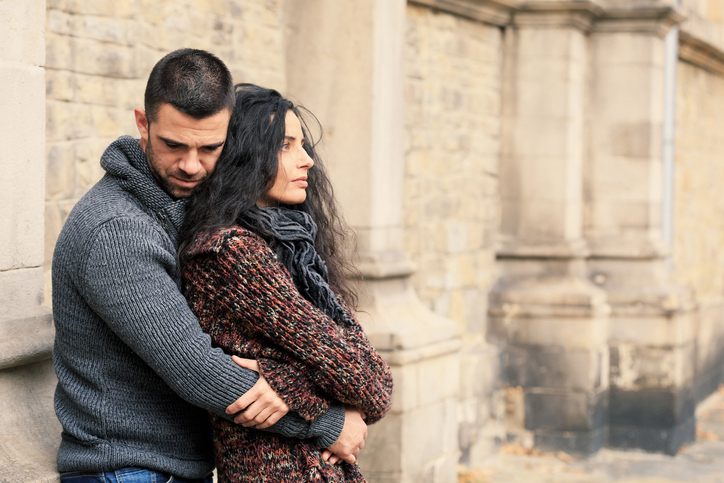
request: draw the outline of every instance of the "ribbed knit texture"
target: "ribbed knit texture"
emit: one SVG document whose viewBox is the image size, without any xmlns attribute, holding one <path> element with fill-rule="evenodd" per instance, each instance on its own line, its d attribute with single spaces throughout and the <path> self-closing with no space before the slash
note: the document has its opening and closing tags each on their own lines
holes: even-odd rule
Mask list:
<svg viewBox="0 0 724 483">
<path fill-rule="evenodd" d="M 180 292 L 180 275 L 176 264 L 177 234 L 185 212 L 185 201 L 171 199 L 153 179 L 137 139 L 122 136 L 107 149 L 100 162 L 107 173 L 78 203 L 69 216 L 57 242 L 53 260 L 53 308 L 56 336 L 53 358 L 59 381 L 55 397 L 56 413 L 64 429 L 58 456 L 59 471 L 91 470 L 104 471 L 133 466 L 168 472 L 184 478 L 201 478 L 214 468 L 208 412 L 219 415 L 257 381 L 255 373 L 241 368 L 218 348 L 212 348 L 209 336 L 203 332 Z M 272 429 L 289 437 L 314 438 L 319 445 L 330 446 L 339 436 L 344 420 L 343 408 L 338 404 L 312 424 L 290 413 Z"/>
<path fill-rule="evenodd" d="M 326 410 L 331 401 L 339 401 L 356 407 L 366 413 L 368 423 L 374 423 L 388 411 L 391 403 L 392 383 L 389 367 L 372 347 L 348 306 L 338 297 L 335 301 L 344 312 L 337 323 L 300 294 L 289 273 L 264 240 L 240 226 L 200 235 L 188 251 L 191 258 L 183 273 L 185 293 L 204 330 L 210 334 L 215 344 L 230 353 L 257 360 L 262 374 L 293 411 L 312 419 Z M 212 415 L 215 448 L 220 482 L 364 482 L 357 465 L 331 465 L 321 460 L 319 449 L 312 443 L 249 430 Z"/>
</svg>

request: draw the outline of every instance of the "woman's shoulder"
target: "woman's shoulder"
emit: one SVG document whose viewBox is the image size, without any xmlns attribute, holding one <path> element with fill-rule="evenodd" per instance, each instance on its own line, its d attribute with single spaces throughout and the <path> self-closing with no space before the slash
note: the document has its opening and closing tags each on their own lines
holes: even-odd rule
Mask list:
<svg viewBox="0 0 724 483">
<path fill-rule="evenodd" d="M 267 243 L 257 234 L 239 225 L 232 225 L 234 226 L 209 230 L 201 232 L 187 250 L 188 256 L 192 257 L 204 254 L 222 253 L 231 250 L 242 250 L 247 247 L 253 249 L 268 248 Z"/>
</svg>

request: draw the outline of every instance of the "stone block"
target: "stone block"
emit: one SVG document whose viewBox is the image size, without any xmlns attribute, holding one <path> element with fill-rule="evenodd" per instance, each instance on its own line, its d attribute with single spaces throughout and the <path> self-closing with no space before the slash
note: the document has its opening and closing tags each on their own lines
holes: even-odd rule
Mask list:
<svg viewBox="0 0 724 483">
<path fill-rule="evenodd" d="M 518 32 L 519 52 L 519 58 L 525 61 L 542 59 L 549 60 L 584 61 L 586 57 L 586 38 L 583 33 L 575 29 L 520 28 Z"/>
<path fill-rule="evenodd" d="M 46 69 L 46 98 L 59 101 L 71 101 L 75 99 L 76 91 L 76 79 L 73 73 L 67 71 L 52 69 Z"/>
<path fill-rule="evenodd" d="M 404 441 L 401 441 L 402 429 L 405 419 L 404 415 L 390 412 L 384 419 L 368 428 L 368 435 L 364 449 L 359 455 L 359 463 L 362 472 L 369 481 L 382 481 L 380 478 L 398 475 L 403 472 L 402 459 L 403 452 L 407 449 Z"/>
<path fill-rule="evenodd" d="M 0 212 L 0 246 L 4 248 L 0 252 L 0 271 L 15 268 L 39 266 L 42 262 L 42 223 L 37 222 L 42 218 L 42 204 L 44 185 L 44 138 L 43 121 L 45 109 L 44 90 L 44 73 L 42 68 L 32 66 L 5 63 L 0 58 L 0 89 L 3 93 L 3 119 L 0 123 L 0 142 L 4 147 L 4 153 L 0 160 L 3 176 L 0 182 L 0 204 L 3 208 Z"/>
<path fill-rule="evenodd" d="M 421 387 L 419 373 L 419 367 L 416 363 L 400 366 L 394 365 L 390 367 L 392 376 L 394 381 L 394 390 L 392 404 L 390 413 L 402 413 L 418 408 L 420 397 L 419 391 Z"/>
<path fill-rule="evenodd" d="M 131 24 L 132 20 L 120 18 L 117 16 L 110 17 L 85 15 L 78 20 L 77 30 L 72 34 L 103 42 L 123 44 L 131 43 L 134 39 L 129 35 L 132 31 Z"/>
<path fill-rule="evenodd" d="M 134 60 L 134 50 L 133 46 L 122 45 L 97 41 L 89 39 L 72 38 L 70 42 L 73 63 L 72 70 L 79 73 L 122 78 L 129 78 L 137 76 L 138 72 Z"/>
<path fill-rule="evenodd" d="M 56 457 L 60 439 L 61 427 L 53 411 L 53 392 L 57 381 L 50 361 L 46 361 L 0 371 L 0 468 L 2 468 L 2 479 L 9 482 L 36 482 L 49 483 L 58 481 Z"/>
<path fill-rule="evenodd" d="M 53 9 L 49 9 L 47 12 L 46 23 L 46 33 L 60 34 L 65 36 L 70 35 L 74 32 L 77 22 L 80 17 L 75 16 L 67 12 Z"/>
<path fill-rule="evenodd" d="M 73 50 L 71 44 L 71 40 L 69 36 L 59 34 L 48 31 L 45 35 L 46 39 L 46 68 L 70 71 L 74 71 L 73 56 Z"/>
<path fill-rule="evenodd" d="M 509 345 L 503 353 L 503 365 L 506 375 L 506 381 L 513 386 L 522 386 L 528 388 L 568 389 L 580 391 L 589 391 L 607 387 L 608 355 L 606 347 L 600 347 L 596 350 L 584 350 L 566 349 L 554 346 L 549 347 L 519 346 Z"/>
<path fill-rule="evenodd" d="M 594 32 L 591 36 L 592 57 L 595 64 L 605 68 L 615 65 L 627 64 L 640 65 L 663 68 L 664 64 L 664 41 L 657 36 L 643 33 L 625 32 Z"/>
<path fill-rule="evenodd" d="M 0 6 L 0 43 L 3 47 L 0 56 L 0 63 L 15 63 L 30 66 L 43 66 L 45 59 L 45 45 L 43 36 L 45 27 L 45 1 L 32 0 L 31 1 L 19 2 L 5 1 Z"/>
<path fill-rule="evenodd" d="M 554 452 L 562 451 L 568 453 L 590 456 L 595 454 L 606 445 L 608 437 L 608 429 L 605 427 L 601 427 L 594 430 L 588 431 L 568 431 L 564 432 L 540 430 L 535 432 L 534 439 L 535 447 L 543 451 Z"/>
<path fill-rule="evenodd" d="M 446 413 L 448 406 L 444 400 L 433 405 L 418 408 L 405 414 L 402 424 L 402 441 L 405 448 L 402 455 L 403 461 L 403 467 L 410 471 L 419 471 L 431 466 L 431 463 L 442 456 L 448 451 L 451 442 L 457 442 L 457 433 L 456 414 L 448 412 Z"/>
<path fill-rule="evenodd" d="M 660 178 L 660 164 L 646 155 L 653 143 L 649 136 L 640 136 L 629 133 L 621 137 L 613 131 L 625 131 L 627 127 L 640 134 L 643 129 L 652 129 L 647 123 L 648 127 L 623 125 L 611 129 L 609 136 L 601 137 L 598 143 L 601 147 L 596 156 L 597 162 L 591 165 L 591 181 L 588 185 L 591 197 L 595 200 L 602 200 L 635 201 L 657 199 L 661 199 L 661 194 L 646 189 L 651 183 Z M 631 156 L 634 151 L 644 153 L 643 157 Z M 626 181 L 622 182 L 622 173 L 626 173 Z M 626 154 L 606 154 L 615 151 Z M 618 147 L 611 145 L 616 143 Z"/>
<path fill-rule="evenodd" d="M 75 161 L 74 157 L 75 151 L 74 146 L 70 143 L 59 143 L 49 144 L 47 148 L 46 189 L 46 200 L 65 199 L 72 197 L 75 191 Z"/>
<path fill-rule="evenodd" d="M 617 65 L 595 70 L 595 74 L 593 78 L 592 101 L 597 117 L 593 126 L 594 134 L 598 126 L 605 126 L 613 122 L 619 122 L 623 121 L 660 123 L 663 119 L 662 103 L 663 95 L 663 73 L 656 70 L 651 65 Z"/>
<path fill-rule="evenodd" d="M 539 346 L 572 350 L 599 351 L 602 346 L 606 344 L 609 334 L 607 321 L 597 318 L 569 316 L 565 317 L 560 314 L 551 314 L 551 316 L 531 317 L 496 318 L 491 321 L 503 333 L 508 344 L 522 346 Z"/>
<path fill-rule="evenodd" d="M 609 394 L 607 389 L 581 392 L 575 391 L 562 392 L 549 389 L 531 389 L 525 391 L 525 428 L 536 432 L 536 437 L 539 430 L 552 431 L 557 433 L 576 432 L 581 432 L 585 433 L 602 429 L 606 425 L 609 403 Z"/>
<path fill-rule="evenodd" d="M 461 383 L 460 398 L 478 401 L 486 400 L 499 387 L 501 375 L 500 360 L 501 355 L 498 348 L 483 341 L 476 340 L 467 343 L 461 354 L 461 362 L 460 377 Z"/>
<path fill-rule="evenodd" d="M 633 315 L 627 316 L 623 314 L 610 318 L 610 339 L 613 344 L 637 344 L 642 346 L 666 348 L 682 345 L 691 342 L 696 336 L 697 332 L 693 319 L 685 314 L 668 316 L 641 316 L 637 317 Z"/>
<path fill-rule="evenodd" d="M 40 266 L 36 268 L 30 268 L 0 271 L 0 305 L 3 309 L 0 328 L 0 338 L 5 338 L 24 331 L 25 327 L 10 325 L 12 320 L 20 320 L 25 314 L 34 315 L 44 302 L 43 292 L 44 288 L 43 270 Z"/>
<path fill-rule="evenodd" d="M 452 398 L 459 393 L 460 383 L 460 360 L 457 354 L 450 355 L 423 360 L 418 363 L 418 402 L 420 406 L 424 406 L 437 403 L 446 399 Z"/>
<path fill-rule="evenodd" d="M 624 449 L 640 449 L 651 452 L 659 452 L 675 456 L 685 444 L 693 442 L 696 438 L 696 429 L 695 418 L 690 418 L 680 422 L 674 426 L 641 428 L 621 426 L 612 424 L 609 428 L 608 443 L 609 447 Z"/>
<path fill-rule="evenodd" d="M 656 347 L 643 345 L 612 343 L 610 347 L 611 366 L 610 370 L 611 378 L 611 385 L 624 390 L 656 389 L 674 387 L 690 386 L 694 377 L 695 363 L 694 353 L 695 349 L 694 342 L 678 346 L 668 347 Z"/>
<path fill-rule="evenodd" d="M 624 389 L 612 384 L 609 411 L 610 411 L 609 420 L 612 426 L 640 428 L 673 427 L 693 417 L 695 409 L 695 400 L 693 391 L 691 386 L 667 387 L 644 387 L 632 389 Z"/>
</svg>

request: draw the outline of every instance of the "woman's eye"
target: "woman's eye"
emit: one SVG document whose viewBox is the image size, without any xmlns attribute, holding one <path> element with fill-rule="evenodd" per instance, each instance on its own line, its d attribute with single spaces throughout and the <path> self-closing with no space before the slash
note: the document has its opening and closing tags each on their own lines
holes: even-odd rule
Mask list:
<svg viewBox="0 0 724 483">
<path fill-rule="evenodd" d="M 281 145 L 281 150 L 286 151 L 288 151 L 290 148 L 290 143 L 285 143 Z"/>
</svg>

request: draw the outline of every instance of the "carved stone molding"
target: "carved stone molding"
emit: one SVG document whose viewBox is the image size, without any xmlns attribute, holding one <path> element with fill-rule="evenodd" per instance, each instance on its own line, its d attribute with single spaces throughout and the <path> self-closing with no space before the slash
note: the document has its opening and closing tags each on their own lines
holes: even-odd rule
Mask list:
<svg viewBox="0 0 724 483">
<path fill-rule="evenodd" d="M 682 29 L 679 34 L 679 58 L 684 61 L 691 63 L 707 71 L 720 75 L 724 75 L 724 52 L 711 44 L 700 39 L 688 32 Z"/>
<path fill-rule="evenodd" d="M 481 22 L 499 26 L 504 26 L 510 23 L 512 15 L 521 0 L 408 0 L 408 3 L 426 6 L 432 9 L 449 13 Z"/>
<path fill-rule="evenodd" d="M 521 3 L 514 17 L 514 24 L 521 26 L 558 27 L 573 27 L 585 31 L 589 30 L 596 18 L 603 14 L 603 10 L 596 1 L 588 0 L 584 1 L 530 1 Z"/>
<path fill-rule="evenodd" d="M 655 7 L 622 8 L 616 8 L 606 9 L 604 13 L 594 26 L 593 30 L 599 32 L 635 32 L 656 35 L 663 38 L 670 30 L 672 26 L 679 24 L 684 21 L 686 17 L 673 7 L 667 6 L 653 6 Z"/>
</svg>

